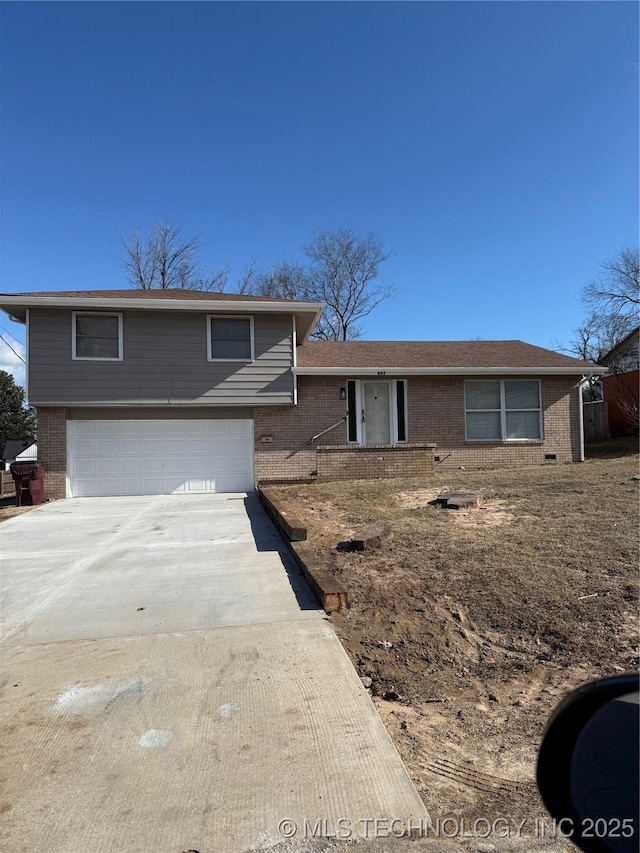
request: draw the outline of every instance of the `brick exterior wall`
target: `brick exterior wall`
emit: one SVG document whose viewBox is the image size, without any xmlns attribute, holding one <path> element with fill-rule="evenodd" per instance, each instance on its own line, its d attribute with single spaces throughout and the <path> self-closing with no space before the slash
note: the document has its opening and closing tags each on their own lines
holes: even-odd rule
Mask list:
<svg viewBox="0 0 640 853">
<path fill-rule="evenodd" d="M 580 418 L 577 377 L 551 377 L 541 379 L 545 437 L 540 441 L 507 443 L 493 442 L 466 442 L 465 437 L 464 402 L 464 377 L 408 377 L 407 386 L 409 444 L 392 447 L 363 447 L 347 444 L 347 424 L 343 422 L 311 444 L 311 437 L 346 417 L 346 401 L 340 399 L 340 389 L 346 387 L 346 379 L 338 377 L 298 377 L 298 406 L 254 407 L 255 475 L 257 482 L 321 479 L 341 479 L 404 476 L 426 476 L 433 468 L 433 455 L 441 458 L 438 468 L 515 466 L 545 463 L 545 454 L 555 454 L 558 463 L 580 461 Z M 66 407 L 38 406 L 38 457 L 45 467 L 44 493 L 47 499 L 65 498 L 66 494 Z"/>
<path fill-rule="evenodd" d="M 298 377 L 298 405 L 294 407 L 255 407 L 254 413 L 255 457 L 255 475 L 257 481 L 309 479 L 317 475 L 316 447 L 318 442 L 324 445 L 345 445 L 347 438 L 347 427 L 345 421 L 312 445 L 306 444 L 313 436 L 345 417 L 346 411 L 346 402 L 340 399 L 340 389 L 346 385 L 342 378 Z M 272 437 L 273 441 L 267 444 L 262 441 L 263 436 Z"/>
<path fill-rule="evenodd" d="M 67 409 L 63 407 L 47 407 L 37 407 L 37 427 L 38 461 L 44 465 L 44 498 L 49 500 L 66 498 L 66 476 L 67 456 L 66 433 Z"/>
<path fill-rule="evenodd" d="M 346 377 L 298 377 L 298 407 L 256 407 L 254 413 L 256 481 L 260 482 L 307 479 L 318 477 L 337 479 L 354 476 L 362 470 L 367 477 L 420 475 L 430 468 L 430 448 L 421 458 L 420 451 L 401 453 L 399 444 L 396 454 L 389 448 L 362 456 L 362 448 L 346 444 L 346 422 L 325 434 L 311 445 L 306 444 L 311 437 L 344 417 L 347 403 L 340 399 L 340 389 L 346 386 Z M 577 377 L 546 377 L 541 380 L 544 432 L 541 441 L 504 443 L 500 442 L 467 442 L 465 438 L 464 377 L 408 377 L 407 386 L 408 412 L 408 437 L 410 445 L 435 445 L 433 453 L 443 460 L 437 468 L 457 468 L 461 465 L 472 468 L 516 466 L 545 463 L 545 454 L 555 454 L 557 463 L 580 461 L 580 419 Z M 269 442 L 262 442 L 264 436 L 273 439 Z"/>
<path fill-rule="evenodd" d="M 435 453 L 442 461 L 437 468 L 457 468 L 461 465 L 472 468 L 516 466 L 545 463 L 545 454 L 556 454 L 556 462 L 563 463 L 580 461 L 580 421 L 578 377 L 542 377 L 541 390 L 543 414 L 543 440 L 527 442 L 469 442 L 465 440 L 464 377 L 410 377 L 408 381 L 408 441 L 431 441 L 436 443 Z M 502 380 L 510 377 L 491 377 Z"/>
<path fill-rule="evenodd" d="M 354 447 L 353 445 L 321 446 L 317 448 L 317 477 L 319 481 L 325 481 L 422 476 L 432 473 L 434 468 L 433 447 L 427 444 L 404 444 L 395 446 L 375 445 Z"/>
</svg>

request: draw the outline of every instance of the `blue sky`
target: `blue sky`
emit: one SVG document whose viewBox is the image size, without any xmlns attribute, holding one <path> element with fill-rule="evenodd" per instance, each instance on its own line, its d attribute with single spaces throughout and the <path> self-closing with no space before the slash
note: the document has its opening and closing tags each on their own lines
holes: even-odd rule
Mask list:
<svg viewBox="0 0 640 853">
<path fill-rule="evenodd" d="M 580 289 L 621 246 L 638 242 L 638 5 L 630 2 L 439 2 L 385 3 L 34 2 L 2 4 L 2 292 L 123 287 L 121 236 L 160 219 L 182 223 L 185 235 L 201 234 L 205 244 L 201 259 L 210 269 L 227 263 L 236 275 L 253 257 L 264 269 L 281 260 L 296 261 L 315 230 L 343 226 L 380 235 L 393 257 L 382 266 L 382 278 L 399 292 L 364 324 L 368 339 L 520 338 L 545 347 L 569 336 L 582 317 Z M 21 329 L 2 315 L 0 332 L 21 341 Z M 14 357 L 4 349 L 5 370 Z"/>
</svg>

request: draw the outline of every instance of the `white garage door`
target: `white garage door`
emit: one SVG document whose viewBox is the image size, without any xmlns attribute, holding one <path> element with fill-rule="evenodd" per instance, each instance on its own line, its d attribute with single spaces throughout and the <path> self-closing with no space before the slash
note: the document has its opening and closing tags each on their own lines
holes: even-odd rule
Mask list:
<svg viewBox="0 0 640 853">
<path fill-rule="evenodd" d="M 68 422 L 68 463 L 70 496 L 149 495 L 183 493 L 244 492 L 253 489 L 253 423 L 250 419 L 206 420 L 77 420 Z"/>
</svg>

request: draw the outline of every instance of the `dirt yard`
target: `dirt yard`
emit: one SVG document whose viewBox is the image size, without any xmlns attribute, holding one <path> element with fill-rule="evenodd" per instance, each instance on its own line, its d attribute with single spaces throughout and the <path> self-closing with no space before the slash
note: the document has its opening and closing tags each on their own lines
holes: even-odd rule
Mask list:
<svg viewBox="0 0 640 853">
<path fill-rule="evenodd" d="M 36 507 L 31 506 L 18 507 L 16 501 L 15 495 L 14 494 L 0 497 L 0 523 L 16 516 L 35 508 Z"/>
<path fill-rule="evenodd" d="M 638 667 L 638 482 L 631 478 L 638 473 L 637 441 L 604 443 L 583 465 L 545 466 L 503 470 L 437 472 L 429 479 L 383 480 L 281 487 L 276 490 L 286 509 L 309 526 L 309 542 L 348 591 L 351 608 L 330 618 L 361 677 L 370 678 L 374 701 L 433 818 L 526 820 L 525 833 L 533 835 L 535 819 L 547 817 L 534 783 L 536 751 L 548 716 L 566 693 L 584 681 Z M 359 526 L 383 519 L 392 527 L 392 537 L 379 552 L 351 553 L 344 544 Z M 475 510 L 444 510 L 428 504 L 440 491 L 482 489 L 488 495 Z"/>
</svg>

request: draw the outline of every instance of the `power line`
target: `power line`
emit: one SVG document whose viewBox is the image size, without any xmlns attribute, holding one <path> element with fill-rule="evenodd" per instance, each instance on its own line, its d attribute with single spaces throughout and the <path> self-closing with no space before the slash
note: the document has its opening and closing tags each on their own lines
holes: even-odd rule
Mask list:
<svg viewBox="0 0 640 853">
<path fill-rule="evenodd" d="M 2 340 L 12 351 L 26 366 L 26 361 L 1 334 L 0 335 L 0 340 Z"/>
</svg>

